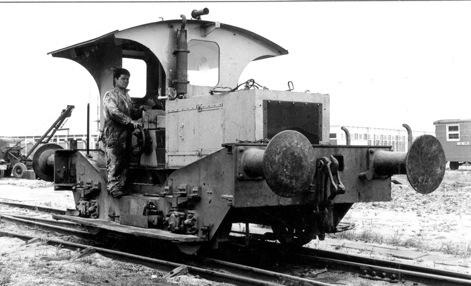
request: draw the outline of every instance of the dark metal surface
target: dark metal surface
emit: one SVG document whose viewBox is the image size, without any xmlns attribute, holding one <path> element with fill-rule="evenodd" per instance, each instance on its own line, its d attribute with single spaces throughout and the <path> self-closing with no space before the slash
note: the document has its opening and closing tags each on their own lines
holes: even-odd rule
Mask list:
<svg viewBox="0 0 471 286">
<path fill-rule="evenodd" d="M 176 77 L 173 81 L 177 95 L 183 95 L 187 93 L 187 86 L 189 82 L 188 79 L 188 55 L 189 51 L 188 49 L 187 34 L 187 30 L 185 30 L 186 20 L 185 16 L 181 14 L 182 20 L 181 28 L 177 31 L 176 48 L 174 51 L 176 58 Z"/>
<path fill-rule="evenodd" d="M 206 15 L 210 14 L 209 13 L 209 9 L 208 8 L 204 8 L 200 10 L 196 10 L 196 9 L 191 12 L 191 14 L 192 18 L 197 19 L 201 19 L 201 16 Z"/>
<path fill-rule="evenodd" d="M 407 153 L 403 152 L 397 152 L 382 150 L 377 150 L 372 153 L 371 154 L 372 168 L 375 175 L 382 176 L 391 176 L 395 174 L 406 174 L 406 168 L 405 164 L 406 164 L 405 160 Z"/>
<path fill-rule="evenodd" d="M 52 182 L 54 178 L 54 168 L 53 159 L 55 150 L 62 149 L 62 147 L 56 144 L 49 143 L 38 148 L 33 157 L 33 168 L 35 172 L 37 177 L 46 181 Z"/>
<path fill-rule="evenodd" d="M 411 186 L 419 193 L 426 194 L 433 192 L 440 184 L 444 176 L 446 163 L 445 154 L 440 142 L 434 136 L 428 135 L 424 135 L 419 137 L 415 140 L 410 148 L 406 158 L 406 162 L 407 176 Z"/>
<path fill-rule="evenodd" d="M 346 144 L 347 146 L 351 145 L 351 138 L 350 133 L 348 129 L 346 127 L 342 126 L 341 129 L 345 132 L 346 140 Z"/>
<path fill-rule="evenodd" d="M 254 177 L 263 176 L 263 162 L 264 150 L 255 148 L 248 148 L 243 154 L 242 158 L 241 158 L 243 166 L 243 170 L 249 175 Z M 239 176 L 243 176 L 242 172 Z"/>
<path fill-rule="evenodd" d="M 264 156 L 263 168 L 266 181 L 271 190 L 281 197 L 293 197 L 309 190 L 314 176 L 316 167 L 315 162 L 315 153 L 310 141 L 303 135 L 297 131 L 287 130 L 279 133 L 271 139 L 265 151 Z"/>
<path fill-rule="evenodd" d="M 285 101 L 263 100 L 264 118 L 264 138 L 272 138 L 277 134 L 285 130 L 295 130 L 307 137 L 311 144 L 319 144 L 322 137 L 322 129 L 323 105 L 319 103 L 305 102 Z"/>
<path fill-rule="evenodd" d="M 406 129 L 408 137 L 408 148 L 410 148 L 412 144 L 413 140 L 413 136 L 411 127 L 407 124 L 403 124 L 402 126 Z"/>
<path fill-rule="evenodd" d="M 64 220 L 74 222 L 81 225 L 86 227 L 90 227 L 123 234 L 132 235 L 136 237 L 143 237 L 153 239 L 157 239 L 179 243 L 198 243 L 205 242 L 207 239 L 204 237 L 200 237 L 193 235 L 188 235 L 173 233 L 159 229 L 142 228 L 123 225 L 115 222 L 98 219 L 90 219 L 65 215 L 53 215 L 53 219 Z"/>
</svg>

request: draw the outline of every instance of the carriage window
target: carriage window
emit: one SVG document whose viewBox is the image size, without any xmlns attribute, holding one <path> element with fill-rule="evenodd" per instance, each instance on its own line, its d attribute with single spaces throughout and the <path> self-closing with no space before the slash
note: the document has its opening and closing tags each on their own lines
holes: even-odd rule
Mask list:
<svg viewBox="0 0 471 286">
<path fill-rule="evenodd" d="M 127 58 L 122 58 L 122 67 L 128 70 L 131 75 L 128 88 L 130 90 L 129 93 L 130 96 L 136 98 L 141 98 L 145 96 L 147 88 L 146 86 L 147 80 L 147 66 L 144 60 L 139 59 Z"/>
<path fill-rule="evenodd" d="M 209 86 L 216 86 L 219 81 L 219 47 L 216 43 L 212 42 L 196 40 L 191 40 L 188 45 L 189 52 L 188 59 L 188 79 L 192 85 Z"/>
<path fill-rule="evenodd" d="M 459 141 L 460 139 L 459 125 L 447 125 L 446 129 L 447 131 L 447 141 Z"/>
</svg>

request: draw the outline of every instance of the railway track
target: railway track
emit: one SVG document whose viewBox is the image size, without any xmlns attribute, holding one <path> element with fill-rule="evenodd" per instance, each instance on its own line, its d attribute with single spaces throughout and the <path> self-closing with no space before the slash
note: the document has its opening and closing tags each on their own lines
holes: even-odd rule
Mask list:
<svg viewBox="0 0 471 286">
<path fill-rule="evenodd" d="M 412 285 L 471 285 L 471 275 L 460 273 L 425 267 L 409 264 L 389 261 L 387 260 L 343 253 L 303 247 L 288 249 L 275 243 L 263 245 L 263 251 L 271 253 L 276 253 L 283 257 L 283 261 L 299 264 L 302 263 L 307 266 L 318 265 L 327 269 L 347 271 L 358 274 L 359 276 L 369 280 L 389 282 L 393 283 L 408 282 Z"/>
<path fill-rule="evenodd" d="M 287 249 L 276 243 L 264 243 L 262 247 L 251 248 L 248 252 L 242 255 L 248 248 L 244 246 L 245 238 L 243 243 L 232 245 L 231 252 L 235 251 L 240 256 L 251 256 L 254 251 L 258 257 L 269 256 L 275 252 L 279 260 L 290 265 L 296 264 L 311 268 L 341 271 L 353 273 L 369 281 L 378 281 L 394 283 L 412 283 L 409 285 L 471 285 L 471 275 L 423 267 L 354 255 L 308 248 Z M 245 263 L 234 262 L 220 259 L 216 256 L 202 256 L 186 258 L 184 264 L 180 261 L 159 259 L 110 249 L 105 247 L 95 247 L 85 244 L 72 243 L 66 241 L 50 239 L 47 243 L 82 249 L 83 252 L 96 252 L 122 259 L 130 260 L 134 262 L 148 265 L 155 269 L 166 272 L 168 277 L 182 273 L 197 275 L 206 279 L 239 285 L 336 285 L 320 281 L 315 277 L 302 277 L 282 273 L 279 269 L 270 269 L 269 265 L 264 269 Z M 92 239 L 97 234 L 96 230 L 83 228 L 73 223 L 28 216 L 0 214 L 0 220 L 19 224 L 23 224 L 88 239 Z M 31 209 L 35 211 L 62 214 L 63 210 L 49 208 L 44 209 L 37 206 L 5 201 L 0 201 L 0 203 L 15 207 Z M 8 232 L 0 232 L 1 236 L 14 236 L 26 240 L 34 240 L 36 237 Z"/>
<path fill-rule="evenodd" d="M 321 250 L 307 248 L 303 248 L 298 255 L 304 258 L 308 261 L 314 261 L 323 262 L 330 265 L 337 265 L 344 268 L 347 267 L 357 270 L 361 276 L 369 279 L 386 281 L 390 282 L 401 281 L 410 281 L 427 285 L 471 285 L 471 275 L 418 266 L 379 259 L 374 259 L 361 256 Z"/>
<path fill-rule="evenodd" d="M 184 263 L 138 255 L 126 252 L 113 250 L 108 248 L 102 247 L 91 246 L 87 244 L 76 243 L 55 239 L 49 239 L 45 240 L 40 237 L 5 231 L 0 231 L 0 236 L 16 237 L 28 241 L 36 241 L 41 240 L 52 245 L 58 245 L 75 249 L 80 249 L 83 255 L 96 252 L 118 259 L 123 259 L 137 263 L 144 264 L 160 271 L 168 273 L 163 277 L 169 277 L 183 273 L 187 273 L 201 277 L 209 280 L 240 285 L 286 285 L 286 283 L 301 285 L 313 285 L 328 286 L 333 284 L 320 282 L 299 277 L 237 264 L 208 258 L 202 259 L 188 259 L 188 263 Z M 18 224 L 23 224 L 69 235 L 73 235 L 83 238 L 89 239 L 95 235 L 80 229 L 76 224 L 48 219 L 31 217 L 19 215 L 4 214 L 0 214 L 0 220 Z M 6 204 L 13 207 L 29 209 L 41 212 L 46 211 L 34 205 L 30 205 L 13 202 L 9 202 L 1 201 L 0 204 Z M 50 213 L 61 213 L 61 210 L 57 210 L 46 209 Z"/>
</svg>

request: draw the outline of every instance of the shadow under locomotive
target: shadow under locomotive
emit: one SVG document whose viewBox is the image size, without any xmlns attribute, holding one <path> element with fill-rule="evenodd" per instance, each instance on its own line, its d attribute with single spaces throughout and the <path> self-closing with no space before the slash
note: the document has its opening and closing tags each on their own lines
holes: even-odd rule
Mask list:
<svg viewBox="0 0 471 286">
<path fill-rule="evenodd" d="M 287 54 L 286 49 L 248 30 L 216 22 L 201 20 L 201 16 L 208 13 L 207 9 L 192 12 L 192 19 L 161 21 L 107 34 L 101 37 L 53 52 L 51 56 L 71 59 L 85 67 L 95 79 L 101 95 L 113 85 L 111 67 L 121 66 L 124 58 L 140 59 L 146 63 L 146 95 L 132 100 L 137 104 L 153 102 L 142 114 L 143 127 L 134 131 L 133 161 L 129 177 L 129 195 L 114 199 L 106 190 L 106 165 L 103 151 L 99 148 L 92 150 L 61 150 L 51 145 L 42 149 L 33 160 L 40 178 L 53 178 L 56 190 L 69 190 L 73 192 L 77 208 L 68 215 L 55 217 L 74 221 L 87 226 L 175 243 L 184 253 L 195 253 L 203 244 L 217 248 L 219 242 L 228 241 L 232 223 L 255 223 L 271 226 L 276 237 L 282 243 L 302 245 L 315 238 L 323 239 L 326 233 L 335 232 L 338 224 L 355 202 L 391 201 L 391 175 L 406 173 L 412 187 L 420 193 L 428 194 L 439 186 L 445 171 L 445 156 L 440 143 L 432 136 L 425 135 L 416 139 L 407 153 L 397 153 L 384 146 L 329 146 L 330 106 L 329 95 L 316 93 L 251 89 L 249 85 L 239 90 L 238 80 L 243 70 L 251 61 Z M 217 74 L 216 85 L 197 85 L 195 74 L 203 70 L 209 76 Z"/>
</svg>

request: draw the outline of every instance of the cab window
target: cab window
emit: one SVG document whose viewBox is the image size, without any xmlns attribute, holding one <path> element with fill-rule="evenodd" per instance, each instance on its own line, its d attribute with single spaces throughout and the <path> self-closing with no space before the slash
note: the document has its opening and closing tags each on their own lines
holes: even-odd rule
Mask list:
<svg viewBox="0 0 471 286">
<path fill-rule="evenodd" d="M 122 67 L 128 70 L 131 74 L 128 87 L 129 91 L 129 95 L 134 98 L 142 98 L 146 95 L 147 85 L 146 87 L 147 81 L 147 66 L 145 61 L 140 59 L 128 58 L 122 58 Z"/>
<path fill-rule="evenodd" d="M 219 46 L 214 42 L 195 40 L 191 40 L 188 44 L 189 53 L 188 58 L 188 79 L 192 85 L 209 86 L 216 86 L 219 81 Z"/>
</svg>

